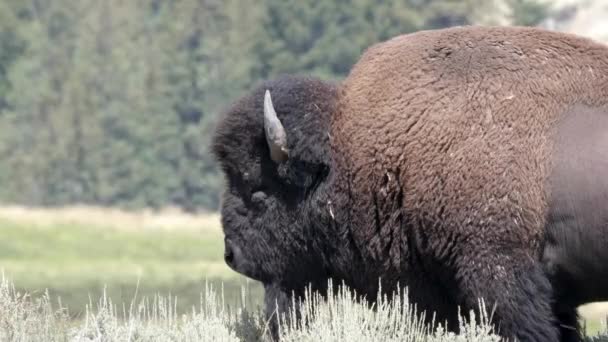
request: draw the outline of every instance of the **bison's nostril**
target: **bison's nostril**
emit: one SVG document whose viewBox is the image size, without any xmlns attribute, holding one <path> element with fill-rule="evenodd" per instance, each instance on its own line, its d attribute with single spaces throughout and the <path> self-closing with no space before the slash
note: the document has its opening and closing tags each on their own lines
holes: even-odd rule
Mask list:
<svg viewBox="0 0 608 342">
<path fill-rule="evenodd" d="M 231 243 L 227 238 L 225 241 L 225 245 L 224 258 L 226 263 L 230 265 L 233 262 L 234 258 L 234 254 L 233 249 Z"/>
<path fill-rule="evenodd" d="M 227 263 L 230 264 L 232 263 L 234 256 L 232 250 L 226 250 L 224 254 L 224 258 Z"/>
</svg>

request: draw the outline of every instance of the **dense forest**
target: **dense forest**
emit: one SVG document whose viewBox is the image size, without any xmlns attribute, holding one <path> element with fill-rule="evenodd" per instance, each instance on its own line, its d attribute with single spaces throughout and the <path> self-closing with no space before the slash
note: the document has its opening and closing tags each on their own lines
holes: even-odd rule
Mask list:
<svg viewBox="0 0 608 342">
<path fill-rule="evenodd" d="M 189 210 L 212 210 L 217 207 L 222 180 L 208 152 L 214 120 L 224 107 L 258 81 L 284 73 L 304 73 L 337 80 L 344 76 L 366 47 L 395 35 L 425 29 L 467 24 L 490 23 L 504 12 L 510 24 L 534 25 L 547 15 L 549 9 L 534 0 L 489 1 L 485 0 L 258 0 L 254 1 L 238 0 L 0 0 L 0 202 L 52 206 L 80 203 L 131 208 L 177 206 Z"/>
</svg>

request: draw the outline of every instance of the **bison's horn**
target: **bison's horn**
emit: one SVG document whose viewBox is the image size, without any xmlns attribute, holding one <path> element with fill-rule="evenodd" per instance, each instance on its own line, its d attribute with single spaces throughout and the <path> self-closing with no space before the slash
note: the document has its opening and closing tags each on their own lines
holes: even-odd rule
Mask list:
<svg viewBox="0 0 608 342">
<path fill-rule="evenodd" d="M 266 90 L 264 101 L 264 126 L 266 139 L 269 147 L 271 159 L 277 163 L 280 163 L 286 160 L 288 156 L 286 131 L 278 118 L 271 99 L 270 92 Z"/>
</svg>

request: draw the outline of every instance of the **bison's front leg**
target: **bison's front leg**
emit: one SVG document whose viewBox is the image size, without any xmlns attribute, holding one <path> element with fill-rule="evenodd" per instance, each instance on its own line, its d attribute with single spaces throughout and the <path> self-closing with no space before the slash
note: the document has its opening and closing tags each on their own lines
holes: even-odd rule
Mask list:
<svg viewBox="0 0 608 342">
<path fill-rule="evenodd" d="M 552 309 L 552 287 L 540 264 L 523 251 L 516 251 L 502 246 L 487 249 L 480 253 L 479 247 L 468 249 L 475 252 L 462 257 L 458 262 L 456 275 L 460 286 L 461 302 L 466 310 L 477 309 L 480 297 L 484 299 L 489 314 L 495 308 L 493 320 L 499 334 L 511 341 L 515 338 L 519 341 L 532 342 L 559 341 L 560 335 L 557 320 Z"/>
<path fill-rule="evenodd" d="M 278 341 L 279 333 L 279 322 L 282 317 L 288 317 L 290 313 L 292 301 L 290 292 L 277 284 L 264 284 L 264 309 L 270 332 L 273 340 Z"/>
<path fill-rule="evenodd" d="M 555 311 L 558 321 L 559 328 L 561 337 L 560 342 L 578 342 L 583 341 L 582 335 L 579 322 L 579 317 L 576 306 L 571 306 L 567 305 L 563 306 L 559 302 L 555 304 Z"/>
</svg>

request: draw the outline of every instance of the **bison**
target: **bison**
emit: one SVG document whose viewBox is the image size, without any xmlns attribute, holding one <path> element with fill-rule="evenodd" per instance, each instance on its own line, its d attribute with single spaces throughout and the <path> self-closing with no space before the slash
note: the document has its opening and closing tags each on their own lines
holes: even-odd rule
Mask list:
<svg viewBox="0 0 608 342">
<path fill-rule="evenodd" d="M 501 336 L 522 341 L 580 341 L 576 307 L 586 302 L 608 300 L 608 47 L 574 35 L 521 27 L 457 27 L 402 35 L 370 47 L 343 81 L 333 83 L 306 76 L 284 76 L 264 82 L 232 105 L 221 117 L 213 138 L 213 150 L 226 178 L 221 210 L 225 242 L 225 260 L 231 268 L 264 284 L 266 309 L 271 313 L 276 303 L 283 309 L 309 285 L 321 291 L 330 277 L 373 299 L 382 280 L 382 288 L 405 285 L 412 301 L 454 329 L 459 309 L 477 309 L 479 297 L 495 305 L 494 322 Z"/>
</svg>

